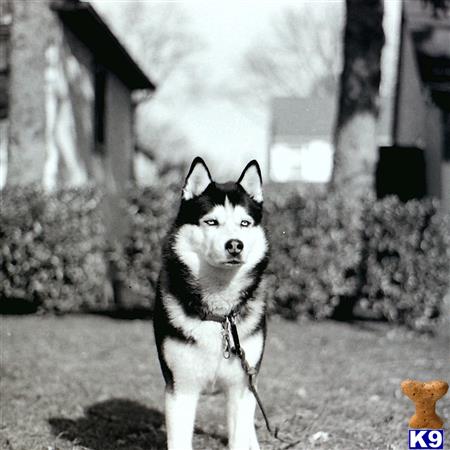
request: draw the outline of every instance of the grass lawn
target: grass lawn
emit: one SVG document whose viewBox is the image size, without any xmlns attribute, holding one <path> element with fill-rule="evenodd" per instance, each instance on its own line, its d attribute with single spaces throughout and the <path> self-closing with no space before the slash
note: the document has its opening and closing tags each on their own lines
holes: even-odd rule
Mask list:
<svg viewBox="0 0 450 450">
<path fill-rule="evenodd" d="M 152 323 L 148 321 L 123 321 L 97 316 L 62 316 L 1 317 L 1 403 L 0 448 L 7 450 L 136 450 L 163 449 L 165 440 L 163 413 L 163 385 L 153 340 Z M 265 430 L 261 414 L 257 413 L 258 433 L 262 449 L 337 449 L 344 450 L 407 449 L 407 420 L 413 411 L 413 404 L 400 393 L 399 384 L 403 378 L 431 379 L 440 378 L 450 381 L 450 346 L 446 338 L 418 336 L 386 324 L 363 322 L 351 325 L 333 322 L 314 323 L 310 322 L 293 323 L 273 318 L 269 324 L 269 339 L 258 388 L 272 421 L 281 427 L 280 435 L 287 440 L 300 442 L 290 446 L 273 440 Z M 213 396 L 204 396 L 200 403 L 194 444 L 196 449 L 225 449 L 226 435 L 223 395 Z M 450 415 L 450 394 L 438 403 L 438 413 L 449 421 Z"/>
</svg>

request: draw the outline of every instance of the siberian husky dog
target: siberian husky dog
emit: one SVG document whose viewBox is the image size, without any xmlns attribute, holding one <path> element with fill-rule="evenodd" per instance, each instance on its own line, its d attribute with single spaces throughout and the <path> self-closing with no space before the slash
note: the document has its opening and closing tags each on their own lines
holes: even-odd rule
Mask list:
<svg viewBox="0 0 450 450">
<path fill-rule="evenodd" d="M 168 450 L 191 450 L 197 402 L 202 391 L 213 386 L 221 387 L 226 394 L 228 423 L 228 445 L 231 450 L 257 450 L 259 446 L 254 425 L 255 399 L 249 388 L 248 377 L 235 350 L 225 328 L 231 317 L 237 329 L 240 346 L 245 352 L 245 359 L 256 375 L 259 370 L 264 350 L 266 329 L 265 315 L 266 307 L 261 280 L 268 261 L 268 242 L 261 223 L 263 202 L 261 173 L 258 163 L 254 160 L 248 163 L 237 182 L 215 183 L 204 161 L 198 157 L 193 161 L 185 182 L 178 214 L 163 247 L 163 258 L 155 307 L 154 324 L 155 338 L 162 372 L 166 383 L 165 408 Z"/>
</svg>

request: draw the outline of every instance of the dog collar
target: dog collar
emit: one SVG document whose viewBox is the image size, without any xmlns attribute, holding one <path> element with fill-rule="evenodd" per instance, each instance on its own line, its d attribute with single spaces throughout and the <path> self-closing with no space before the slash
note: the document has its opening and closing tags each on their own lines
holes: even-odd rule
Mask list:
<svg viewBox="0 0 450 450">
<path fill-rule="evenodd" d="M 221 315 L 209 313 L 204 313 L 200 315 L 201 320 L 204 321 L 211 321 L 223 324 L 224 323 L 233 319 L 238 315 L 237 311 L 233 309 L 229 314 L 225 315 Z"/>
</svg>

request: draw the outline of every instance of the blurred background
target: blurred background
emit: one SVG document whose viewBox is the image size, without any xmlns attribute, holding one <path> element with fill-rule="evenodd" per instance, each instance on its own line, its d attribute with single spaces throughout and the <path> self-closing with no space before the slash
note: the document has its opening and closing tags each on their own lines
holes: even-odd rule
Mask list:
<svg viewBox="0 0 450 450">
<path fill-rule="evenodd" d="M 194 156 L 203 156 L 218 181 L 237 177 L 245 163 L 256 157 L 262 166 L 266 188 L 266 224 L 274 242 L 273 263 L 270 269 L 273 310 L 293 319 L 299 316 L 352 318 L 356 308 L 374 318 L 383 318 L 419 329 L 432 327 L 441 315 L 449 277 L 447 213 L 450 209 L 450 23 L 447 3 L 441 0 L 232 2 L 160 2 L 56 0 L 22 1 L 2 0 L 0 10 L 0 184 L 2 191 L 2 244 L 1 303 L 3 311 L 55 311 L 136 310 L 151 313 L 161 242 L 175 212 L 186 169 Z"/>
<path fill-rule="evenodd" d="M 265 223 L 272 247 L 266 289 L 270 317 L 267 349 L 258 386 L 269 414 L 287 444 L 282 446 L 265 432 L 262 417 L 256 414 L 256 427 L 263 449 L 403 449 L 406 445 L 407 412 L 413 407 L 400 391 L 401 379 L 449 379 L 450 319 L 450 9 L 449 0 L 210 1 L 0 0 L 0 357 L 1 393 L 0 448 L 7 450 L 123 450 L 164 449 L 163 386 L 150 323 L 159 269 L 162 243 L 176 213 L 186 172 L 194 156 L 203 156 L 217 181 L 237 178 L 246 163 L 255 157 L 263 168 Z M 216 450 L 227 444 L 223 400 L 216 395 L 201 400 L 193 447 Z M 450 417 L 450 404 L 444 398 L 438 405 L 441 417 Z"/>
</svg>

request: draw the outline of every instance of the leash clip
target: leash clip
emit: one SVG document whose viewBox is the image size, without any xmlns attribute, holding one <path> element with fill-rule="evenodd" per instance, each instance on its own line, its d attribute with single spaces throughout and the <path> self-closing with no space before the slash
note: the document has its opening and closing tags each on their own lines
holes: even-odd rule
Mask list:
<svg viewBox="0 0 450 450">
<path fill-rule="evenodd" d="M 223 352 L 223 356 L 225 359 L 229 359 L 231 355 L 231 351 L 230 330 L 230 322 L 228 317 L 226 317 L 224 321 L 222 323 L 222 338 Z"/>
</svg>

